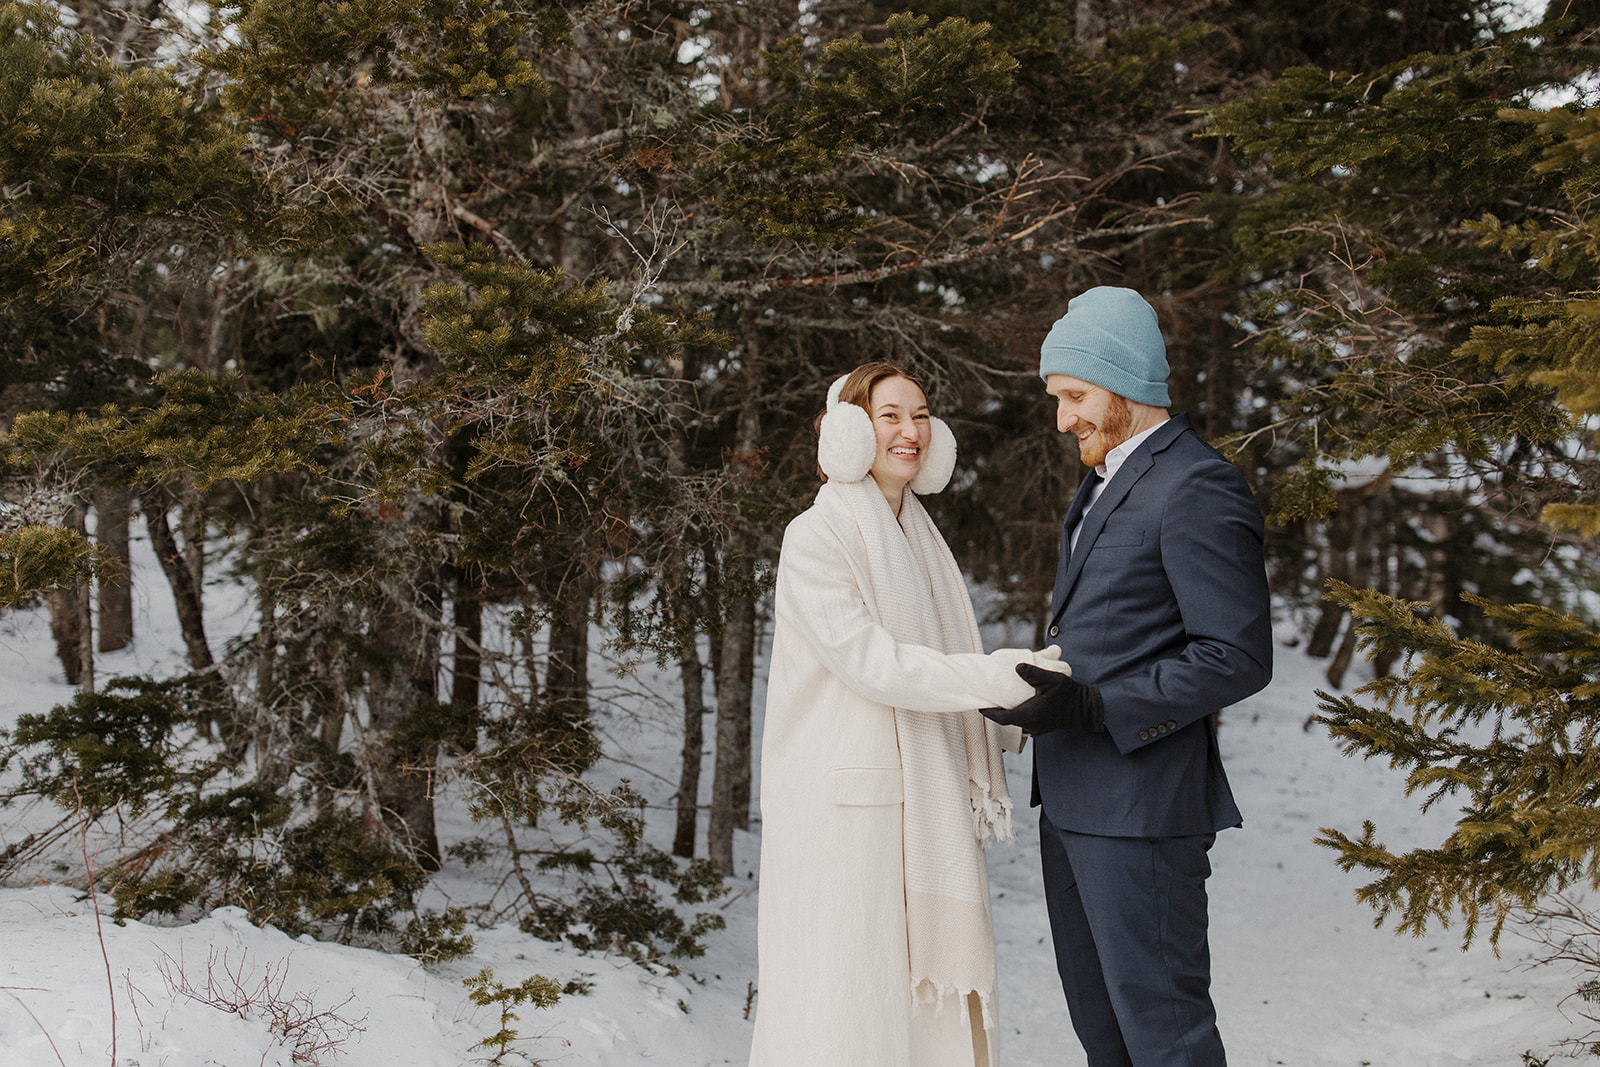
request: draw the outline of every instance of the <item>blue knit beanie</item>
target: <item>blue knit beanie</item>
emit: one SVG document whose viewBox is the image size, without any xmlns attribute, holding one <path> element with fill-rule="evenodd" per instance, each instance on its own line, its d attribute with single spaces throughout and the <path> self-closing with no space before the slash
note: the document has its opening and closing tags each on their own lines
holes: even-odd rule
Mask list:
<svg viewBox="0 0 1600 1067">
<path fill-rule="evenodd" d="M 1040 377 L 1045 378 L 1052 373 L 1068 375 L 1100 386 L 1131 401 L 1164 408 L 1171 405 L 1166 380 L 1170 371 L 1155 309 L 1133 289 L 1101 286 L 1089 290 L 1069 301 L 1067 313 L 1055 322 L 1041 346 Z"/>
</svg>

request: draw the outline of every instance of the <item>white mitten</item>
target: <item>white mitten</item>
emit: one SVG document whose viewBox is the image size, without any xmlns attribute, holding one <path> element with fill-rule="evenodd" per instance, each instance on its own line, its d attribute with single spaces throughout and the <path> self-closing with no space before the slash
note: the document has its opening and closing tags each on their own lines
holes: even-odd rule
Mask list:
<svg viewBox="0 0 1600 1067">
<path fill-rule="evenodd" d="M 1061 659 L 1061 650 L 1059 646 L 1051 645 L 1039 651 L 1032 653 L 1032 660 L 1035 666 L 1071 676 L 1072 672 L 1071 666 Z"/>
</svg>

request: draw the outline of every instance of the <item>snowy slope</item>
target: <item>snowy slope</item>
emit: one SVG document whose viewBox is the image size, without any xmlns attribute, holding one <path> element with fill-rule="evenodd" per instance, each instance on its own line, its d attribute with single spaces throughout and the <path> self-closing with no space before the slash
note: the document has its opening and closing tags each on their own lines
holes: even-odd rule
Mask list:
<svg viewBox="0 0 1600 1067">
<path fill-rule="evenodd" d="M 743 1064 L 751 1029 L 746 1014 L 754 978 L 759 822 L 736 842 L 738 869 L 729 895 L 713 904 L 729 923 L 677 977 L 529 938 L 510 925 L 477 931 L 474 958 L 425 969 L 406 958 L 257 929 L 233 908 L 181 927 L 97 924 L 91 902 L 61 884 L 0 889 L 0 1067 L 109 1064 L 115 1022 L 117 1064 L 172 1067 L 289 1065 L 299 1039 L 303 1061 L 362 1067 L 451 1067 L 488 1058 L 470 1047 L 499 1026 L 498 1014 L 471 1004 L 460 981 L 489 965 L 507 986 L 536 973 L 588 986 L 547 1011 L 520 1009 L 518 1048 L 528 1061 L 562 1065 Z M 1303 729 L 1323 665 L 1283 648 L 1270 689 L 1227 713 L 1221 741 L 1246 825 L 1218 837 L 1210 883 L 1215 989 L 1223 1035 L 1234 1065 L 1445 1067 L 1511 1065 L 1589 1027 L 1556 1006 L 1578 981 L 1555 967 L 1526 969 L 1532 947 L 1508 931 L 1498 960 L 1484 944 L 1462 953 L 1454 930 L 1415 940 L 1372 928 L 1372 914 L 1352 899 L 1360 877 L 1342 874 L 1312 838 L 1321 825 L 1355 831 L 1371 817 L 1391 848 L 1438 841 L 1449 824 L 1448 811 L 1420 817 L 1388 767 L 1344 758 L 1321 731 Z M 990 851 L 1001 981 L 1002 1063 L 1009 1067 L 1082 1066 L 1057 984 L 1040 887 L 1033 815 L 1023 811 L 1017 841 Z M 677 756 L 670 697 L 677 682 L 646 669 L 608 684 L 607 735 L 627 759 L 598 769 L 600 778 L 626 778 L 658 804 L 654 832 L 667 841 Z M 0 726 L 67 699 L 41 611 L 0 617 Z M 101 658 L 99 675 L 171 669 L 181 661 L 175 623 L 157 573 L 140 565 L 141 628 L 137 648 Z M 484 872 L 447 866 L 426 904 L 471 903 L 487 891 Z M 245 626 L 237 589 L 211 589 L 213 640 Z M 459 811 L 446 806 L 439 821 L 446 839 L 475 832 Z M 1011 764 L 1011 792 L 1027 797 L 1026 759 Z M 16 835 L 18 817 L 0 813 L 0 843 Z M 330 1011 L 321 1030 L 303 1016 Z M 112 844 L 90 835 L 91 856 Z"/>
</svg>

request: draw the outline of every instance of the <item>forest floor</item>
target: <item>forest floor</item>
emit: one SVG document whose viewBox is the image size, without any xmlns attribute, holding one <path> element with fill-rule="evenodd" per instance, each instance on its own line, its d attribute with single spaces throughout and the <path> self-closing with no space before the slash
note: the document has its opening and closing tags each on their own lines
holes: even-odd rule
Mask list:
<svg viewBox="0 0 1600 1067">
<path fill-rule="evenodd" d="M 536 973 L 586 986 L 549 1009 L 516 1008 L 518 1039 L 501 1063 L 688 1067 L 745 1063 L 753 1017 L 759 818 L 736 839 L 736 871 L 728 894 L 706 907 L 725 917 L 726 928 L 708 935 L 706 956 L 680 962 L 678 974 L 527 937 L 511 922 L 472 931 L 477 949 L 471 958 L 424 968 L 408 957 L 258 929 L 236 908 L 180 925 L 113 924 L 108 901 L 85 898 L 81 865 L 31 885 L 0 888 L 0 1064 L 7 1066 L 268 1067 L 312 1063 L 375 1067 L 446 1067 L 490 1060 L 473 1046 L 500 1026 L 499 1012 L 472 1004 L 461 981 L 487 967 L 508 987 Z M 1344 873 L 1313 839 L 1321 826 L 1356 834 L 1369 818 L 1392 850 L 1440 842 L 1454 814 L 1448 801 L 1424 817 L 1388 766 L 1346 758 L 1321 729 L 1306 726 L 1325 665 L 1281 646 L 1271 687 L 1225 713 L 1220 744 L 1246 824 L 1217 838 L 1211 883 L 1214 990 L 1222 1033 L 1234 1067 L 1513 1067 L 1559 1053 L 1556 1044 L 1592 1029 L 1571 993 L 1583 979 L 1560 965 L 1530 966 L 1540 949 L 1515 928 L 1507 928 L 1498 958 L 1485 942 L 1461 951 L 1459 928 L 1414 938 L 1374 928 L 1372 912 L 1353 898 L 1362 877 Z M 1000 1064 L 1008 1067 L 1082 1067 L 1054 970 L 1040 885 L 1034 814 L 1021 806 L 1017 839 L 989 851 L 1000 976 Z M 651 801 L 651 838 L 664 848 L 670 837 L 679 745 L 673 701 L 677 681 L 645 667 L 619 678 L 594 664 L 610 758 L 593 773 L 604 784 L 626 778 Z M 42 610 L 0 615 L 0 727 L 69 699 Z M 176 672 L 182 653 L 168 598 L 148 559 L 137 563 L 138 640 L 131 649 L 101 657 L 98 675 Z M 451 862 L 425 896 L 424 906 L 472 905 L 493 897 L 505 871 Z M 212 640 L 219 645 L 247 625 L 241 591 L 224 583 L 207 590 Z M 476 834 L 458 798 L 442 796 L 440 826 L 445 844 Z M 0 810 L 0 848 L 43 813 Z M 1012 795 L 1028 796 L 1028 760 L 1009 764 Z M 84 841 L 91 861 L 114 850 L 114 840 L 93 833 Z M 1013 641 L 990 627 L 990 646 Z"/>
</svg>

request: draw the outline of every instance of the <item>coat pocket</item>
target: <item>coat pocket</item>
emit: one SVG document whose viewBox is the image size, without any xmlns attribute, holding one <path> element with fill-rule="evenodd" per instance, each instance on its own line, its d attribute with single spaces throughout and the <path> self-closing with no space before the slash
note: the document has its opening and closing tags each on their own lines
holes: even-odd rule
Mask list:
<svg viewBox="0 0 1600 1067">
<path fill-rule="evenodd" d="M 845 806 L 874 806 L 899 804 L 903 802 L 902 773 L 900 767 L 846 767 L 832 769 L 829 773 L 829 799 L 833 804 Z"/>
</svg>

